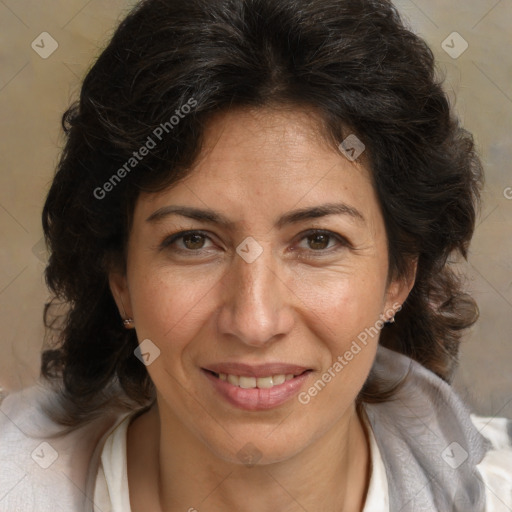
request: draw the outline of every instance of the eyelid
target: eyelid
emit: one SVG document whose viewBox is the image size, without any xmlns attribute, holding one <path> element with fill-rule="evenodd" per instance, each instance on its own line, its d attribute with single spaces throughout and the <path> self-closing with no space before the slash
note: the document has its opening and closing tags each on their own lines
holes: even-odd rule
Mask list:
<svg viewBox="0 0 512 512">
<path fill-rule="evenodd" d="M 299 243 L 303 240 L 312 235 L 323 234 L 328 236 L 332 239 L 334 239 L 338 242 L 335 246 L 325 249 L 318 250 L 308 249 L 292 249 L 292 252 L 301 252 L 306 253 L 305 258 L 313 258 L 316 256 L 321 257 L 323 256 L 328 257 L 328 256 L 338 252 L 343 249 L 347 249 L 354 250 L 354 247 L 350 241 L 344 236 L 336 232 L 330 230 L 318 228 L 312 228 L 298 234 Z"/>
<path fill-rule="evenodd" d="M 303 231 L 297 235 L 298 241 L 299 242 L 305 239 L 309 236 L 317 234 L 324 234 L 338 241 L 339 245 L 353 250 L 353 246 L 349 240 L 344 236 L 336 232 L 330 230 L 318 228 L 310 228 L 309 230 Z M 212 236 L 206 231 L 198 229 L 181 230 L 168 236 L 159 244 L 158 249 L 163 250 L 170 246 L 174 242 L 190 234 L 199 234 L 212 241 Z M 339 249 L 334 248 L 322 250 L 311 250 L 303 249 L 303 251 L 319 254 L 328 254 Z M 177 249 L 178 251 L 187 252 L 191 254 L 196 254 L 208 249 L 198 249 L 198 251 L 182 249 Z"/>
<path fill-rule="evenodd" d="M 205 231 L 200 230 L 196 229 L 190 229 L 188 230 L 182 230 L 167 236 L 163 240 L 158 246 L 159 250 L 163 250 L 179 239 L 191 234 L 198 234 L 203 236 L 208 239 L 212 240 L 211 235 Z M 195 252 L 198 252 L 204 249 L 199 249 L 199 250 Z M 192 253 L 195 251 L 186 251 Z"/>
</svg>

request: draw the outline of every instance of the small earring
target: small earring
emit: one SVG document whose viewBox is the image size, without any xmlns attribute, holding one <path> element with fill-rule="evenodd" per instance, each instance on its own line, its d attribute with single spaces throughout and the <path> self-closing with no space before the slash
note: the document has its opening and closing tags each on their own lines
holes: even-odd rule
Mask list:
<svg viewBox="0 0 512 512">
<path fill-rule="evenodd" d="M 123 320 L 123 324 L 126 329 L 130 329 L 134 327 L 134 320 L 131 318 L 127 318 Z"/>
<path fill-rule="evenodd" d="M 386 323 L 391 324 L 395 323 L 395 318 L 394 316 L 390 318 Z"/>
</svg>

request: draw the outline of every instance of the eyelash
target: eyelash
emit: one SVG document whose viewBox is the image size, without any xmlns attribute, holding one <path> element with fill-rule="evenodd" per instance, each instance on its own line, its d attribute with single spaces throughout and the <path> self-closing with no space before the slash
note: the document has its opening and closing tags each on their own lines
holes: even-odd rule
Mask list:
<svg viewBox="0 0 512 512">
<path fill-rule="evenodd" d="M 318 229 L 313 229 L 303 233 L 300 241 L 308 238 L 314 235 L 325 235 L 329 237 L 329 242 L 333 238 L 338 241 L 339 247 L 334 251 L 332 249 L 321 249 L 315 250 L 311 249 L 309 252 L 319 256 L 330 254 L 344 248 L 352 248 L 352 247 L 348 240 L 340 235 L 331 231 Z M 211 240 L 210 236 L 206 232 L 199 230 L 189 230 L 176 233 L 165 238 L 158 248 L 161 250 L 169 249 L 172 244 L 188 235 L 200 235 Z M 207 252 L 209 249 L 199 249 L 195 250 L 170 248 L 175 252 L 184 253 L 188 253 L 187 256 L 192 256 L 199 255 L 203 252 Z"/>
</svg>

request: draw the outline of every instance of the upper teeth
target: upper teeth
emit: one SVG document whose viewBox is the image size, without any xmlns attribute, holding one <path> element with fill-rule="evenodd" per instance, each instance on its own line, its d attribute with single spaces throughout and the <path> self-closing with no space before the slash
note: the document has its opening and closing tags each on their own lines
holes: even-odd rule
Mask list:
<svg viewBox="0 0 512 512">
<path fill-rule="evenodd" d="M 222 373 L 218 374 L 220 379 L 228 382 L 233 385 L 246 389 L 255 388 L 270 388 L 276 385 L 282 384 L 286 381 L 291 379 L 295 376 L 292 374 L 281 374 L 259 378 L 248 376 L 240 376 Z"/>
</svg>

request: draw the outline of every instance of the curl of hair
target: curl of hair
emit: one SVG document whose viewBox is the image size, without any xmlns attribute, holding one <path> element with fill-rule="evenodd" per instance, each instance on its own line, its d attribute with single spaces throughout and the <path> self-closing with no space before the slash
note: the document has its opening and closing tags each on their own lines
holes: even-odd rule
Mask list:
<svg viewBox="0 0 512 512">
<path fill-rule="evenodd" d="M 52 345 L 43 352 L 41 375 L 59 388 L 63 409 L 57 421 L 68 426 L 82 424 L 113 406 L 146 407 L 155 400 L 155 388 L 144 366 L 132 354 L 137 345 L 135 332 L 124 329 L 108 285 L 108 271 L 115 267 L 124 268 L 126 244 L 138 193 L 162 190 L 181 180 L 200 153 L 205 124 L 216 112 L 236 108 L 254 108 L 279 105 L 314 107 L 322 119 L 325 137 L 335 148 L 351 132 L 364 142 L 370 170 L 385 221 L 389 248 L 390 276 L 405 277 L 411 258 L 417 258 L 417 276 L 413 290 L 393 324 L 381 330 L 380 344 L 410 356 L 449 382 L 455 366 L 462 331 L 474 323 L 478 314 L 475 302 L 465 292 L 448 259 L 454 255 L 466 256 L 473 232 L 483 177 L 472 136 L 459 125 L 437 76 L 433 54 L 425 42 L 406 27 L 392 3 L 384 0 L 145 0 L 127 15 L 84 79 L 79 100 L 62 117 L 67 140 L 43 209 L 43 226 L 50 257 L 44 276 L 56 299 L 67 305 Z M 165 134 L 165 138 L 121 180 L 112 181 L 112 176 L 152 137 L 156 128 L 194 98 L 195 107 Z M 369 402 L 389 399 L 394 394 L 369 378 L 358 399 Z M 111 180 L 107 198 L 97 198 L 93 192 Z M 50 327 L 51 307 L 45 308 L 45 324 Z"/>
</svg>

